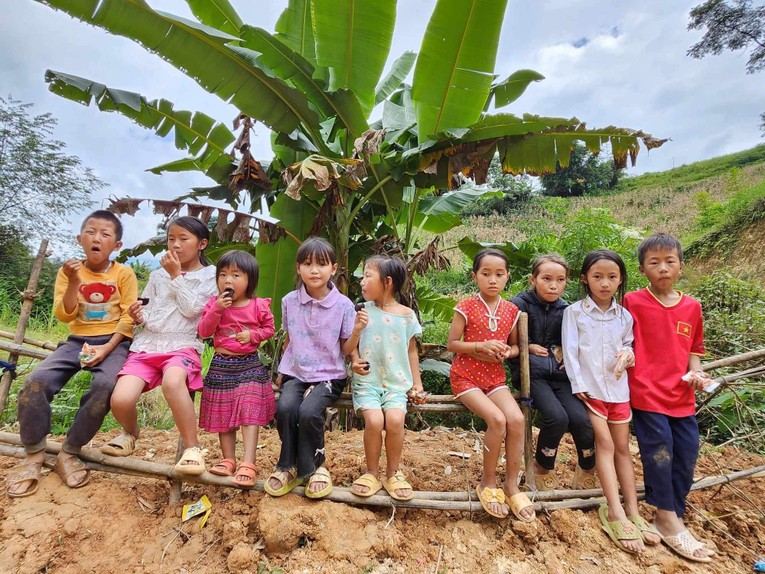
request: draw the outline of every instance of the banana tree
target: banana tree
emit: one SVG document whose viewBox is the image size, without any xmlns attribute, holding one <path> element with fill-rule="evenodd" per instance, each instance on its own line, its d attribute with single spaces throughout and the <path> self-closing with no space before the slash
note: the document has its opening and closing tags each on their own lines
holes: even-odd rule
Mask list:
<svg viewBox="0 0 765 574">
<path fill-rule="evenodd" d="M 240 161 L 224 149 L 234 141 L 235 134 L 203 113 L 176 112 L 171 104 L 49 69 L 45 77 L 54 93 L 87 104 L 94 102 L 102 111 L 118 111 L 162 137 L 174 130 L 176 145 L 190 156 L 151 169 L 155 174 L 194 169 L 208 175 L 216 185 L 194 190 L 187 197 L 223 199 L 236 208 L 246 199 L 257 209 L 264 200 L 277 224 L 260 223 L 256 252 L 264 268 L 291 267 L 299 242 L 310 234 L 325 234 L 336 247 L 340 265 L 339 286 L 346 291 L 361 258 L 385 236 L 402 253 L 422 262 L 439 261 L 433 244 L 422 245 L 419 229 L 439 233 L 459 223 L 459 209 L 486 191 L 453 192 L 465 177 L 483 184 L 490 160 L 498 153 L 504 172 L 540 175 L 567 165 L 572 144 L 580 140 L 594 153 L 608 143 L 617 166 L 636 159 L 641 144 L 650 149 L 664 143 L 640 131 L 623 128 L 588 129 L 579 119 L 490 112 L 513 103 L 540 74 L 523 69 L 500 81 L 494 74 L 498 42 L 508 0 L 437 0 L 417 55 L 408 51 L 396 58 L 382 76 L 389 58 L 397 8 L 395 0 L 289 0 L 272 33 L 244 22 L 227 0 L 187 0 L 196 22 L 152 9 L 145 0 L 37 0 L 80 20 L 133 40 L 195 80 L 202 88 L 239 108 L 243 118 L 261 122 L 270 129 L 273 155 L 269 162 L 256 162 L 240 144 Z M 266 290 L 276 294 L 292 285 L 276 283 Z M 249 129 L 245 120 L 237 145 Z M 410 86 L 405 82 L 414 67 Z M 276 274 L 267 281 L 279 282 Z"/>
</svg>

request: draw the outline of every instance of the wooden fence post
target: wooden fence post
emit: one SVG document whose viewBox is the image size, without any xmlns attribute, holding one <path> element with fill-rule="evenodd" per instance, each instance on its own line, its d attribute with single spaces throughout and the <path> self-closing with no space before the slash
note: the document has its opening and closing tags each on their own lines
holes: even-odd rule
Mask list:
<svg viewBox="0 0 765 574">
<path fill-rule="evenodd" d="M 519 337 L 520 359 L 520 380 L 521 408 L 524 415 L 525 422 L 524 445 L 525 477 L 526 483 L 532 490 L 536 490 L 534 470 L 532 422 L 532 410 L 528 401 L 530 394 L 529 346 L 528 345 L 528 317 L 527 313 L 521 312 L 518 321 Z"/>
<path fill-rule="evenodd" d="M 47 255 L 48 243 L 48 239 L 42 239 L 32 269 L 28 282 L 26 290 L 22 293 L 23 301 L 14 339 L 14 344 L 21 345 L 24 341 L 24 337 L 34 301 L 40 294 L 35 292 L 44 260 Z M 0 414 L 5 410 L 13 375 L 12 371 L 5 371 L 0 379 Z M 9 355 L 8 363 L 15 366 L 17 364 L 19 355 L 11 351 Z"/>
</svg>

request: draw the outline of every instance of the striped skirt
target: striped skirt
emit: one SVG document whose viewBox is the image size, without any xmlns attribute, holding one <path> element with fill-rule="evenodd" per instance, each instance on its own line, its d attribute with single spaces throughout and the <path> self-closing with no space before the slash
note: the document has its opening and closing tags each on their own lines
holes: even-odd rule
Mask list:
<svg viewBox="0 0 765 574">
<path fill-rule="evenodd" d="M 237 356 L 215 353 L 204 381 L 201 403 L 199 426 L 209 432 L 226 432 L 234 430 L 243 425 L 251 425 L 264 426 L 274 419 L 276 404 L 269 373 L 256 354 Z"/>
</svg>

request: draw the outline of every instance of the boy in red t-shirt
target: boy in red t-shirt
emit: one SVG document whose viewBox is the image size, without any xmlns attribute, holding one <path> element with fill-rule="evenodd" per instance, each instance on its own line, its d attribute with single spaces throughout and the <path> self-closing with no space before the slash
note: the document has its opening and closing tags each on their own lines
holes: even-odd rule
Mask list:
<svg viewBox="0 0 765 574">
<path fill-rule="evenodd" d="M 630 400 L 633 411 L 634 430 L 638 441 L 643 467 L 647 502 L 657 508 L 655 527 L 664 543 L 683 557 L 700 562 L 710 562 L 713 551 L 695 538 L 685 527 L 682 518 L 685 511 L 685 500 L 692 484 L 699 445 L 699 433 L 695 415 L 695 390 L 701 390 L 708 380 L 701 369 L 701 356 L 705 355 L 701 306 L 698 301 L 674 289 L 674 285 L 682 271 L 682 247 L 677 239 L 667 234 L 655 234 L 644 240 L 638 248 L 640 271 L 650 280 L 649 288 L 626 294 L 623 305 L 634 318 L 634 340 L 635 366 L 629 370 Z M 683 377 L 689 370 L 692 374 L 690 382 L 684 382 Z"/>
</svg>

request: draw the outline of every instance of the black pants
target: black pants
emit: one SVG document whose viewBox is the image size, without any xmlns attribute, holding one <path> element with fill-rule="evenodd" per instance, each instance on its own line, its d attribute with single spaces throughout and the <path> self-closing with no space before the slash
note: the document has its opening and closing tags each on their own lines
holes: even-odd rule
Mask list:
<svg viewBox="0 0 765 574">
<path fill-rule="evenodd" d="M 341 379 L 311 383 L 294 378 L 285 378 L 281 387 L 281 394 L 277 402 L 276 425 L 281 441 L 281 449 L 277 469 L 285 471 L 297 466 L 298 477 L 305 478 L 313 474 L 318 467 L 324 464 L 325 459 L 324 444 L 324 435 L 325 409 L 336 402 L 346 385 L 347 379 Z M 310 392 L 304 399 L 304 394 L 310 388 Z"/>
<path fill-rule="evenodd" d="M 85 342 L 92 346 L 106 344 L 113 335 L 81 337 L 72 335 L 58 346 L 56 350 L 36 367 L 27 377 L 18 397 L 18 415 L 21 439 L 27 453 L 33 453 L 44 450 L 47 436 L 51 429 L 51 403 L 73 375 L 83 369 L 78 356 Z M 123 340 L 100 364 L 88 369 L 93 376 L 89 390 L 81 397 L 79 407 L 62 447 L 65 452 L 75 454 L 95 436 L 110 408 L 110 398 L 116 382 L 116 377 L 127 357 L 131 341 Z"/>
<path fill-rule="evenodd" d="M 571 433 L 577 449 L 579 466 L 586 471 L 595 467 L 594 434 L 590 420 L 583 402 L 573 395 L 570 382 L 531 379 L 531 396 L 534 408 L 540 411 L 542 419 L 535 456 L 536 461 L 543 468 L 549 470 L 554 469 L 557 452 L 560 441 L 567 430 Z"/>
</svg>

